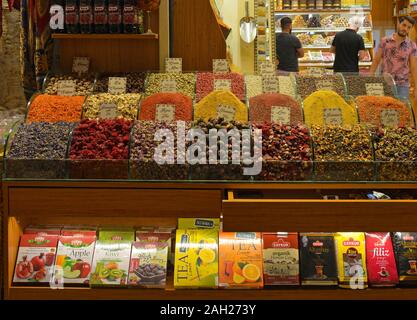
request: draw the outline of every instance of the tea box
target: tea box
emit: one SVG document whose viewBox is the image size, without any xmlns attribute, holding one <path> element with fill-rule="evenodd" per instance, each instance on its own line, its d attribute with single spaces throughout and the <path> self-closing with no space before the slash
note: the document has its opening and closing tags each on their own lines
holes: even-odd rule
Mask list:
<svg viewBox="0 0 417 320">
<path fill-rule="evenodd" d="M 380 286 L 382 287 L 393 286 L 397 285 L 399 281 L 391 236 L 389 232 L 377 232 L 375 233 L 365 233 L 366 253 L 367 268 L 369 285 L 376 287 Z"/>
<path fill-rule="evenodd" d="M 417 233 L 409 232 L 394 232 L 393 239 L 394 247 L 396 258 L 399 277 L 400 285 L 417 285 Z"/>
<path fill-rule="evenodd" d="M 61 235 L 66 236 L 85 236 L 96 237 L 97 233 L 97 228 L 92 226 L 65 226 L 61 231 Z"/>
<path fill-rule="evenodd" d="M 344 232 L 335 234 L 335 241 L 336 247 L 339 282 L 339 286 L 343 288 L 359 289 L 363 289 L 367 287 L 368 279 L 367 281 L 366 259 L 365 255 L 366 251 L 365 244 L 365 234 L 357 232 Z"/>
<path fill-rule="evenodd" d="M 254 289 L 263 287 L 263 267 L 262 244 L 261 234 L 256 232 L 221 232 L 219 236 L 219 286 L 225 288 L 245 288 Z"/>
<path fill-rule="evenodd" d="M 300 268 L 301 284 L 304 286 L 336 286 L 338 283 L 338 277 L 336 259 L 336 255 L 334 239 L 334 235 L 330 233 L 301 233 L 299 241 L 300 259 Z"/>
<path fill-rule="evenodd" d="M 219 231 L 220 229 L 220 219 L 214 218 L 179 218 L 178 221 L 178 229 L 213 229 Z"/>
<path fill-rule="evenodd" d="M 172 263 L 174 262 L 170 260 L 172 259 L 172 257 L 171 246 L 172 248 L 171 236 L 171 232 L 148 232 L 136 231 L 136 241 L 141 242 L 155 242 L 166 243 L 168 248 L 167 251 L 168 256 L 168 260 Z"/>
<path fill-rule="evenodd" d="M 127 286 L 127 277 L 129 268 L 131 248 L 131 241 L 122 241 L 100 240 L 96 242 L 94 254 L 92 272 L 90 276 L 90 286 Z"/>
<path fill-rule="evenodd" d="M 73 285 L 88 286 L 89 282 L 92 262 L 94 253 L 96 238 L 95 232 L 92 234 L 78 234 L 69 232 L 64 235 L 59 237 L 56 260 L 52 282 L 56 286 L 61 284 L 66 285 Z"/>
<path fill-rule="evenodd" d="M 265 286 L 270 285 L 300 285 L 299 272 L 299 262 L 298 239 L 298 233 L 286 233 L 280 232 L 278 233 L 262 233 L 263 241 L 263 252 L 264 274 L 264 280 Z"/>
<path fill-rule="evenodd" d="M 35 233 L 33 234 L 25 234 L 21 235 L 14 273 L 13 282 L 16 285 L 45 285 L 49 284 L 54 264 L 57 245 L 58 240 L 58 236 L 54 235 L 47 235 L 43 236 Z"/>
<path fill-rule="evenodd" d="M 135 287 L 164 288 L 166 284 L 167 267 L 168 245 L 166 242 L 134 242 L 132 245 L 129 273 L 129 286 Z"/>
<path fill-rule="evenodd" d="M 217 288 L 218 284 L 218 231 L 211 229 L 204 230 L 194 229 L 177 229 L 176 234 L 175 261 L 174 270 L 174 286 L 177 288 Z"/>
<path fill-rule="evenodd" d="M 99 240 L 108 241 L 128 241 L 132 242 L 135 241 L 135 233 L 133 229 L 111 229 L 101 228 L 99 231 Z"/>
<path fill-rule="evenodd" d="M 25 228 L 23 233 L 26 234 L 36 234 L 40 236 L 52 235 L 56 235 L 58 236 L 61 234 L 62 226 L 58 225 L 30 225 Z"/>
</svg>

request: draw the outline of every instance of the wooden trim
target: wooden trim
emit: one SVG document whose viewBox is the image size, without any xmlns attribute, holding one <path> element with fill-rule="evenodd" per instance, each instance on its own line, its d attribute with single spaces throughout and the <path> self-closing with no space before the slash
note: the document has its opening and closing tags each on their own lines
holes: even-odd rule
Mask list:
<svg viewBox="0 0 417 320">
<path fill-rule="evenodd" d="M 67 39 L 65 40 L 71 39 L 71 40 L 75 39 L 79 39 L 108 40 L 156 40 L 159 38 L 158 34 L 150 34 L 152 35 L 146 34 L 64 34 L 56 33 L 52 35 L 52 39 Z"/>
</svg>

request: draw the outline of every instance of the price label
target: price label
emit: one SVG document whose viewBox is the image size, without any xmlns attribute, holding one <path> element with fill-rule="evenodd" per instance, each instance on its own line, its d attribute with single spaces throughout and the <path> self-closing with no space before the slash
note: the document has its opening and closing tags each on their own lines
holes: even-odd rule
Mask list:
<svg viewBox="0 0 417 320">
<path fill-rule="evenodd" d="M 108 93 L 113 94 L 122 94 L 126 93 L 126 89 L 127 79 L 126 77 L 109 77 L 108 82 Z"/>
<path fill-rule="evenodd" d="M 99 110 L 99 117 L 102 119 L 115 119 L 117 116 L 117 105 L 114 103 L 104 103 L 100 105 Z"/>
<path fill-rule="evenodd" d="M 177 91 L 177 82 L 174 80 L 170 80 L 166 79 L 161 81 L 160 90 L 161 92 L 166 93 L 176 93 Z"/>
<path fill-rule="evenodd" d="M 334 90 L 334 86 L 332 81 L 328 80 L 321 80 L 317 82 L 316 86 L 317 90 Z"/>
<path fill-rule="evenodd" d="M 383 126 L 390 127 L 398 127 L 399 125 L 399 114 L 398 110 L 388 109 L 381 111 L 381 123 Z"/>
<path fill-rule="evenodd" d="M 218 79 L 214 80 L 214 90 L 231 90 L 231 80 L 229 79 Z"/>
<path fill-rule="evenodd" d="M 278 78 L 274 76 L 265 76 L 267 77 L 263 77 L 263 92 L 266 93 L 277 93 L 279 90 L 279 85 Z"/>
<path fill-rule="evenodd" d="M 57 90 L 57 94 L 61 96 L 74 96 L 76 93 L 76 81 L 74 80 L 59 80 L 57 86 L 58 86 Z"/>
<path fill-rule="evenodd" d="M 156 107 L 156 113 L 155 120 L 157 121 L 166 122 L 170 122 L 174 121 L 175 117 L 175 105 L 165 104 L 157 104 Z"/>
<path fill-rule="evenodd" d="M 165 61 L 165 72 L 168 73 L 182 73 L 182 58 L 166 58 Z"/>
<path fill-rule="evenodd" d="M 260 75 L 271 75 L 275 74 L 275 70 L 274 65 L 270 62 L 261 62 L 260 65 L 259 69 Z"/>
<path fill-rule="evenodd" d="M 382 83 L 366 83 L 366 94 L 369 96 L 384 96 L 384 87 Z"/>
<path fill-rule="evenodd" d="M 326 125 L 342 125 L 343 123 L 343 119 L 342 110 L 339 108 L 325 108 L 324 111 L 324 121 Z"/>
<path fill-rule="evenodd" d="M 280 106 L 272 106 L 271 111 L 271 121 L 272 123 L 276 123 L 284 125 L 288 125 L 290 124 L 291 116 L 291 111 L 290 107 Z"/>
<path fill-rule="evenodd" d="M 74 57 L 73 60 L 72 72 L 75 73 L 81 74 L 86 73 L 88 73 L 90 64 L 90 59 L 87 57 Z"/>
<path fill-rule="evenodd" d="M 228 63 L 226 59 L 213 59 L 213 72 L 216 73 L 228 73 L 229 71 L 229 67 Z"/>
<path fill-rule="evenodd" d="M 224 105 L 219 105 L 217 108 L 217 116 L 218 118 L 222 118 L 226 121 L 230 121 L 234 120 L 236 111 L 235 108 L 236 107 Z"/>
</svg>

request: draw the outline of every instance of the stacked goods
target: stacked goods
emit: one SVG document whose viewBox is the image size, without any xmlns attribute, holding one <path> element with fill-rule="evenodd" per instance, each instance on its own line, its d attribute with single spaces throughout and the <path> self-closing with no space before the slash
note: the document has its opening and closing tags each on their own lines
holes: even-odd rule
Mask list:
<svg viewBox="0 0 417 320">
<path fill-rule="evenodd" d="M 417 284 L 417 233 L 409 232 L 395 232 L 393 236 L 393 241 L 396 258 L 397 266 L 399 277 L 400 285 L 405 285 L 405 286 Z"/>
<path fill-rule="evenodd" d="M 146 96 L 152 95 L 156 93 L 180 93 L 189 97 L 194 100 L 195 96 L 195 86 L 196 78 L 193 73 L 152 73 L 148 76 L 147 80 L 145 92 Z"/>
<path fill-rule="evenodd" d="M 147 73 L 145 72 L 138 72 L 134 73 L 110 74 L 101 74 L 98 78 L 95 84 L 94 89 L 94 93 L 106 93 L 112 90 L 111 85 L 109 88 L 109 78 L 126 78 L 126 83 L 124 93 L 144 93 L 145 89 L 145 84 Z"/>
<path fill-rule="evenodd" d="M 85 102 L 83 118 L 86 119 L 118 119 L 133 120 L 137 119 L 139 103 L 141 96 L 138 94 L 115 94 L 103 93 L 88 96 L 86 102 Z"/>
<path fill-rule="evenodd" d="M 296 77 L 298 92 L 303 99 L 318 91 L 333 91 L 343 97 L 346 95 L 346 91 L 345 84 L 343 77 L 339 74 L 320 75 L 314 74 L 297 74 Z"/>
<path fill-rule="evenodd" d="M 200 72 L 197 73 L 196 88 L 196 100 L 199 101 L 205 97 L 209 94 L 214 91 L 222 90 L 226 90 L 230 91 L 237 97 L 241 100 L 245 100 L 245 80 L 243 75 L 236 73 L 220 73 Z"/>
<path fill-rule="evenodd" d="M 36 96 L 30 103 L 26 123 L 39 122 L 48 122 L 52 123 L 59 122 L 77 122 L 81 120 L 82 109 L 85 98 L 84 96 L 58 96 L 42 94 Z"/>
<path fill-rule="evenodd" d="M 192 121 L 193 115 L 193 103 L 190 97 L 184 95 L 179 93 L 158 93 L 148 97 L 141 102 L 140 114 L 139 115 L 139 120 L 146 120 L 160 122 L 170 122 L 182 120 L 185 121 Z"/>
</svg>

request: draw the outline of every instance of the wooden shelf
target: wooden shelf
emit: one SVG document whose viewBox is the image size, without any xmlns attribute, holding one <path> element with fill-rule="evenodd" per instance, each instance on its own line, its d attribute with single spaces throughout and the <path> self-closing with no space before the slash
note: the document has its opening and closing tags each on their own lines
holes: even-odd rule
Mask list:
<svg viewBox="0 0 417 320">
<path fill-rule="evenodd" d="M 302 67 L 333 67 L 334 63 L 335 62 L 327 63 L 323 63 L 305 62 L 299 62 L 299 66 Z M 370 67 L 372 64 L 372 62 L 361 62 L 363 63 L 359 63 L 359 67 Z"/>
<path fill-rule="evenodd" d="M 304 49 L 314 50 L 315 49 L 319 49 L 324 50 L 329 49 L 331 48 L 330 44 L 329 46 L 303 46 Z M 373 49 L 373 46 L 371 45 L 365 45 L 365 48 L 368 49 Z"/>
<path fill-rule="evenodd" d="M 145 34 L 65 34 L 55 33 L 51 35 L 53 39 L 64 39 L 72 40 L 76 39 L 85 40 L 89 39 L 94 40 L 156 40 L 159 38 L 158 34 L 149 34 L 151 35 Z"/>
<path fill-rule="evenodd" d="M 348 9 L 328 9 L 324 10 L 310 9 L 310 11 L 304 10 L 306 9 L 285 10 L 275 10 L 275 15 L 282 14 L 286 14 L 295 13 L 300 15 L 307 14 L 325 14 L 346 13 L 350 13 L 352 9 L 362 9 L 359 7 Z M 362 8 L 363 11 L 368 13 L 372 10 L 369 8 Z"/>
</svg>

